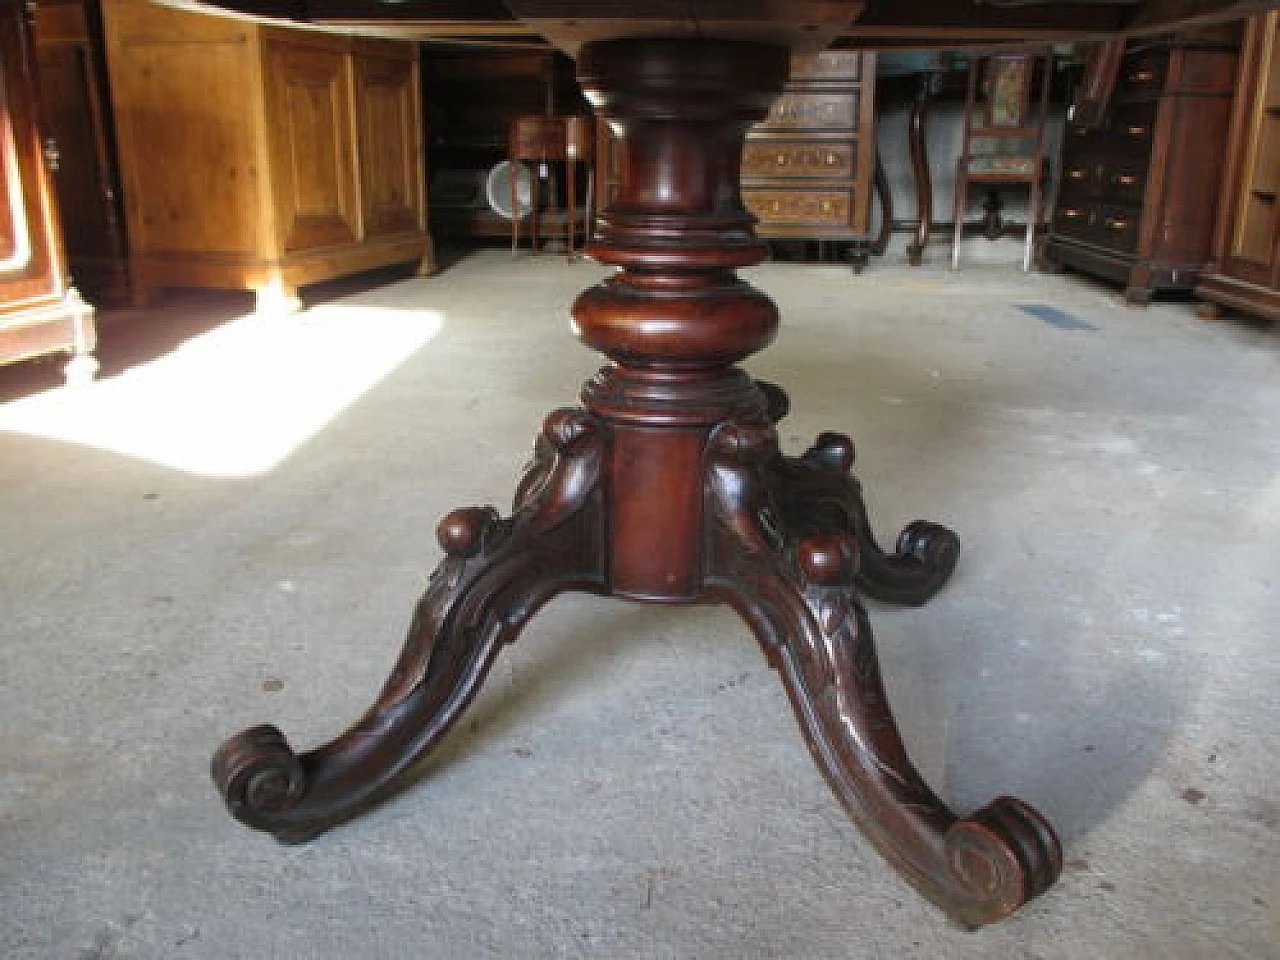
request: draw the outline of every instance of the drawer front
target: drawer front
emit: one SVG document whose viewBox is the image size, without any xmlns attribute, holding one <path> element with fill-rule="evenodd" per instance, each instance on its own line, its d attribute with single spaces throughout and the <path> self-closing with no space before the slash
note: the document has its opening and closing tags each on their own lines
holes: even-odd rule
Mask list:
<svg viewBox="0 0 1280 960">
<path fill-rule="evenodd" d="M 741 170 L 742 178 L 827 178 L 847 180 L 854 177 L 857 167 L 857 142 L 797 143 L 766 141 L 748 141 L 744 149 Z"/>
<path fill-rule="evenodd" d="M 825 51 L 815 54 L 799 54 L 792 57 L 791 64 L 791 81 L 822 80 L 858 81 L 861 77 L 863 54 L 856 51 Z"/>
<path fill-rule="evenodd" d="M 1168 66 L 1169 55 L 1167 49 L 1137 53 L 1126 56 L 1121 65 L 1116 86 L 1116 96 L 1124 98 L 1158 97 L 1163 87 Z"/>
<path fill-rule="evenodd" d="M 1098 188 L 1098 177 L 1100 165 L 1080 157 L 1064 158 L 1063 171 L 1061 177 L 1060 198 L 1073 197 L 1085 197 L 1094 195 Z"/>
<path fill-rule="evenodd" d="M 1140 214 L 1138 210 L 1125 206 L 1108 206 L 1098 207 L 1094 236 L 1097 242 L 1111 249 L 1131 253 L 1136 251 Z"/>
<path fill-rule="evenodd" d="M 1099 178 L 1102 195 L 1110 202 L 1125 204 L 1141 205 L 1145 195 L 1147 168 L 1145 163 L 1131 161 L 1117 160 L 1099 167 Z"/>
<path fill-rule="evenodd" d="M 824 228 L 848 228 L 852 226 L 854 193 L 846 189 L 816 189 L 796 190 L 748 189 L 742 191 L 744 202 L 748 210 L 760 220 L 762 225 L 773 224 L 781 226 L 808 226 Z"/>
<path fill-rule="evenodd" d="M 1054 215 L 1054 228 L 1056 233 L 1080 239 L 1088 239 L 1092 237 L 1096 215 L 1092 205 L 1085 203 L 1074 203 L 1060 200 Z"/>
<path fill-rule="evenodd" d="M 1147 156 L 1150 152 L 1153 140 L 1157 106 L 1154 102 L 1119 105 L 1113 110 L 1109 125 L 1109 140 L 1115 149 L 1122 151 L 1127 156 Z"/>
<path fill-rule="evenodd" d="M 784 93 L 775 103 L 768 116 L 756 129 L 766 129 L 792 131 L 832 130 L 853 131 L 858 127 L 858 99 L 850 94 Z"/>
</svg>

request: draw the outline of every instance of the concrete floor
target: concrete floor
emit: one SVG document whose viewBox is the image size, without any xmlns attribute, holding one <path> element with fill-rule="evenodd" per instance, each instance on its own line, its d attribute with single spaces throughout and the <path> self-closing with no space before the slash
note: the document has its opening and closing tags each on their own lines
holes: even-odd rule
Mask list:
<svg viewBox="0 0 1280 960">
<path fill-rule="evenodd" d="M 1007 262 L 915 269 L 878 262 L 860 278 L 837 266 L 770 265 L 747 272 L 784 310 L 780 340 L 748 367 L 789 387 L 794 411 L 782 433 L 793 452 L 824 428 L 850 431 L 882 540 L 919 515 L 959 529 L 966 551 L 949 588 L 921 610 L 871 609 L 893 706 L 917 764 L 942 796 L 964 811 L 1009 792 L 1033 802 L 1061 828 L 1068 864 L 1061 883 L 1010 921 L 975 934 L 958 931 L 894 876 L 845 818 L 805 751 L 782 690 L 744 626 L 726 609 L 652 608 L 574 596 L 554 601 L 501 658 L 481 696 L 414 786 L 373 813 L 302 847 L 283 847 L 227 817 L 207 777 L 209 755 L 224 737 L 253 722 L 276 721 L 301 750 L 337 733 L 369 704 L 396 654 L 412 606 L 437 558 L 435 520 L 456 505 L 506 501 L 544 410 L 570 402 L 599 359 L 569 338 L 566 305 L 601 269 L 490 252 L 462 260 L 439 277 L 319 291 L 325 302 L 295 318 L 232 320 L 241 303 L 209 295 L 174 298 L 162 312 L 104 317 L 104 379 L 84 392 L 52 391 L 52 364 L 0 368 L 0 547 L 4 561 L 0 688 L 0 955 L 9 960 L 479 958 L 1264 958 L 1280 956 L 1280 668 L 1280 342 L 1271 326 L 1199 322 L 1186 304 L 1126 309 L 1112 291 L 1077 277 L 1024 276 Z M 1016 304 L 1052 305 L 1063 313 L 1034 316 Z"/>
</svg>

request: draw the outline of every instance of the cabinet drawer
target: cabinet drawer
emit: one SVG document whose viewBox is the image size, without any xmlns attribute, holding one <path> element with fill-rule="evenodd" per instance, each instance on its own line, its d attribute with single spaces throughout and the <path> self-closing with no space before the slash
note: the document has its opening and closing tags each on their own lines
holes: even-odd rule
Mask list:
<svg viewBox="0 0 1280 960">
<path fill-rule="evenodd" d="M 1123 98 L 1149 96 L 1153 98 L 1159 95 L 1163 87 L 1168 65 L 1168 50 L 1140 52 L 1126 57 L 1122 63 L 1117 81 L 1116 92 L 1117 97 Z"/>
<path fill-rule="evenodd" d="M 1126 204 L 1142 204 L 1145 195 L 1147 168 L 1145 163 L 1120 160 L 1101 166 L 1099 173 L 1099 178 L 1102 194 L 1109 201 Z"/>
<path fill-rule="evenodd" d="M 1114 250 L 1131 253 L 1136 251 L 1140 214 L 1139 210 L 1127 207 L 1101 206 L 1097 209 L 1094 235 L 1098 243 Z"/>
<path fill-rule="evenodd" d="M 744 178 L 826 178 L 847 180 L 854 177 L 857 167 L 857 142 L 803 143 L 761 140 L 749 141 L 745 145 L 740 172 Z"/>
<path fill-rule="evenodd" d="M 1114 108 L 1109 124 L 1108 138 L 1113 148 L 1129 156 L 1149 154 L 1152 143 L 1156 116 L 1157 104 L 1153 103 L 1135 103 L 1120 105 Z"/>
<path fill-rule="evenodd" d="M 1091 236 L 1095 219 L 1094 211 L 1088 203 L 1066 202 L 1065 198 L 1060 200 L 1054 216 L 1054 228 L 1056 233 L 1081 239 L 1087 239 Z"/>
<path fill-rule="evenodd" d="M 856 51 L 825 51 L 813 54 L 798 54 L 791 58 L 791 81 L 822 80 L 835 80 L 856 81 L 861 78 L 863 53 Z"/>
<path fill-rule="evenodd" d="M 805 226 L 832 228 L 848 228 L 853 226 L 854 193 L 847 189 L 748 189 L 742 191 L 744 203 L 749 211 L 761 221 L 762 225 Z"/>
<path fill-rule="evenodd" d="M 766 129 L 792 131 L 832 130 L 851 131 L 856 129 L 858 122 L 858 99 L 850 94 L 784 93 L 775 103 L 768 116 L 756 129 Z"/>
</svg>

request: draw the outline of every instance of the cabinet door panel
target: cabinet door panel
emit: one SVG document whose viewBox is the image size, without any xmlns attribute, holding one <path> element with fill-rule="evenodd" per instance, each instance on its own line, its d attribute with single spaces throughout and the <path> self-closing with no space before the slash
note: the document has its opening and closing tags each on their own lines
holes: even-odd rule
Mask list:
<svg viewBox="0 0 1280 960">
<path fill-rule="evenodd" d="M 0 204 L 0 312 L 23 308 L 39 298 L 56 297 L 62 293 L 61 265 L 56 262 L 57 240 L 51 214 L 52 199 L 43 164 L 33 108 L 35 94 L 30 64 L 25 58 L 26 48 L 20 10 L 6 8 L 0 18 L 0 189 L 6 201 Z"/>
<path fill-rule="evenodd" d="M 419 229 L 422 219 L 421 149 L 417 119 L 419 114 L 417 64 L 414 58 L 360 54 L 355 59 L 355 111 L 359 157 L 362 219 L 365 237 Z"/>
<path fill-rule="evenodd" d="M 268 119 L 276 181 L 275 188 L 279 227 L 285 253 L 354 242 L 358 236 L 353 159 L 351 155 L 351 90 L 347 56 L 341 51 L 294 44 L 274 39 L 266 43 L 266 58 L 271 107 Z"/>
</svg>

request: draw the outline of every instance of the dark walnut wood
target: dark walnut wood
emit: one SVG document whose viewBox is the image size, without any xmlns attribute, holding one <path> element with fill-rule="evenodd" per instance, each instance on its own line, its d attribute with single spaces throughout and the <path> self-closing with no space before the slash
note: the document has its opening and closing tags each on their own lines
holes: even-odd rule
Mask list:
<svg viewBox="0 0 1280 960">
<path fill-rule="evenodd" d="M 625 160 L 616 199 L 600 216 L 592 257 L 618 268 L 615 275 L 582 293 L 573 309 L 580 338 L 613 360 L 583 389 L 584 408 L 550 415 L 509 519 L 488 508 L 455 511 L 439 527 L 445 556 L 418 608 L 401 658 L 372 710 L 334 742 L 299 756 L 275 727 L 259 726 L 232 738 L 214 757 L 213 776 L 236 818 L 287 841 L 305 840 L 366 808 L 397 787 L 401 775 L 434 746 L 471 699 L 498 651 L 551 596 L 570 589 L 657 602 L 721 601 L 733 606 L 756 633 L 771 664 L 779 670 L 812 753 L 856 823 L 902 875 L 957 922 L 973 927 L 1001 919 L 1050 886 L 1061 869 L 1060 845 L 1043 817 L 1019 801 L 1003 797 L 967 817 L 956 817 L 928 787 L 910 762 L 890 712 L 860 591 L 887 601 L 922 604 L 945 583 L 959 557 L 957 535 L 933 523 L 909 524 L 892 553 L 880 549 L 871 533 L 847 437 L 825 432 L 802 457 L 783 456 L 774 425 L 789 406 L 781 388 L 754 381 L 733 364 L 771 342 L 779 320 L 772 300 L 737 277 L 734 269 L 758 263 L 767 253 L 740 198 L 739 173 L 745 134 L 767 111 L 786 80 L 787 50 L 750 41 L 622 40 L 588 44 L 581 52 L 578 76 L 589 99 L 617 135 Z"/>
</svg>

